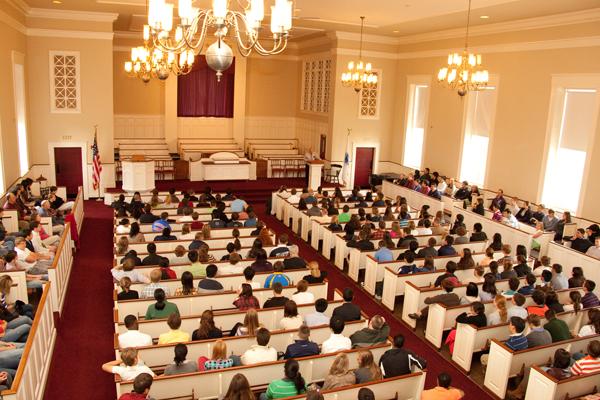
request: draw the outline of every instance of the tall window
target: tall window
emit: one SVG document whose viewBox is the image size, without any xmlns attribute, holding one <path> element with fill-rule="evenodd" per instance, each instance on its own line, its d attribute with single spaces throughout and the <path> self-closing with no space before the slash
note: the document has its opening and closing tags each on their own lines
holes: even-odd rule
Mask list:
<svg viewBox="0 0 600 400">
<path fill-rule="evenodd" d="M 427 115 L 429 103 L 429 98 L 430 88 L 428 80 L 426 82 L 421 79 L 421 82 L 409 82 L 408 89 L 408 104 L 406 118 L 405 143 L 404 144 L 403 165 L 420 170 L 422 163 L 423 148 L 425 133 L 425 129 L 427 122 Z"/>
<path fill-rule="evenodd" d="M 580 194 L 586 170 L 587 150 L 596 129 L 599 103 L 598 88 L 562 87 L 555 90 L 552 103 L 550 126 L 551 137 L 547 160 L 542 196 L 542 201 L 546 206 L 576 212 L 579 206 Z"/>
<path fill-rule="evenodd" d="M 482 186 L 485 184 L 485 178 L 487 166 L 488 153 L 490 137 L 493 130 L 496 107 L 497 95 L 497 86 L 489 86 L 478 91 L 469 92 L 466 104 L 466 114 L 460 172 L 460 180 L 467 181 Z"/>
<path fill-rule="evenodd" d="M 14 63 L 13 66 L 14 91 L 15 107 L 15 114 L 17 127 L 18 149 L 19 157 L 20 175 L 22 176 L 26 174 L 29 169 L 28 145 L 27 136 L 26 113 L 25 86 L 24 64 Z"/>
</svg>

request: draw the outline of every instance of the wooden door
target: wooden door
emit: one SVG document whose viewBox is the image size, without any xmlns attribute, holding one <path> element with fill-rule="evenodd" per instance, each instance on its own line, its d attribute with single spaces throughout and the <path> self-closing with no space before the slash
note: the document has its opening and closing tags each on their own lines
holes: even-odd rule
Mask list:
<svg viewBox="0 0 600 400">
<path fill-rule="evenodd" d="M 369 187 L 369 178 L 372 173 L 373 169 L 373 164 L 375 148 L 369 147 L 357 147 L 356 150 L 355 166 L 354 179 L 354 186 Z"/>
<path fill-rule="evenodd" d="M 77 147 L 56 147 L 54 150 L 54 156 L 56 180 L 56 186 L 66 186 L 67 196 L 76 196 L 78 191 L 78 187 L 83 185 L 82 160 L 82 155 L 81 148 Z"/>
</svg>

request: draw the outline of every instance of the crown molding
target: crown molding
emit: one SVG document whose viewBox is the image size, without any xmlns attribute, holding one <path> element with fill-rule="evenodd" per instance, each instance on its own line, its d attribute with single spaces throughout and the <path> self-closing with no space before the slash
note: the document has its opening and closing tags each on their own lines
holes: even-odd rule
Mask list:
<svg viewBox="0 0 600 400">
<path fill-rule="evenodd" d="M 28 4 L 23 0 L 5 0 L 6 4 L 7 3 L 25 15 L 29 12 L 30 8 Z"/>
<path fill-rule="evenodd" d="M 12 16 L 1 10 L 0 11 L 0 22 L 4 23 L 19 32 L 25 35 L 27 34 L 27 30 L 26 26 L 14 18 Z"/>
<path fill-rule="evenodd" d="M 38 37 L 70 38 L 73 39 L 85 39 L 108 40 L 113 40 L 113 33 L 111 32 L 78 31 L 74 30 L 60 30 L 50 29 L 28 28 L 27 31 L 27 36 Z"/>
<path fill-rule="evenodd" d="M 42 8 L 32 8 L 26 13 L 27 17 L 51 19 L 83 21 L 102 22 L 106 22 L 113 23 L 118 17 L 119 13 L 94 12 L 50 9 Z"/>
<path fill-rule="evenodd" d="M 364 51 L 363 49 L 362 53 L 363 57 L 374 58 L 391 59 L 395 60 L 399 59 L 398 53 L 393 52 L 393 53 L 389 52 L 373 51 Z M 357 57 L 359 52 L 355 49 L 343 48 L 334 48 L 331 52 L 335 55 L 340 55 Z"/>
<path fill-rule="evenodd" d="M 380 35 L 364 34 L 362 38 L 363 42 L 383 44 L 397 45 L 399 43 L 398 38 Z M 339 31 L 335 31 L 335 38 L 339 40 L 343 40 L 360 41 L 360 34 L 351 32 Z"/>
<path fill-rule="evenodd" d="M 600 21 L 600 8 L 591 9 L 567 13 L 556 14 L 547 16 L 523 19 L 486 25 L 471 26 L 469 30 L 469 36 L 479 36 L 527 30 L 538 29 Z M 465 37 L 465 28 L 452 29 L 405 36 L 396 38 L 396 44 L 408 44 L 448 39 L 461 38 Z"/>
<path fill-rule="evenodd" d="M 121 31 L 115 31 L 114 34 L 114 38 L 117 39 L 138 39 L 143 40 L 143 33 L 141 32 Z"/>
</svg>

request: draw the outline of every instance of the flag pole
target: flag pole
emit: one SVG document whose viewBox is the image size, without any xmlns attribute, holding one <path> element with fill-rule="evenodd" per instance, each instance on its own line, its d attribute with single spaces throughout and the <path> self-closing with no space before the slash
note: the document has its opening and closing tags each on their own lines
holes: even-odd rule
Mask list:
<svg viewBox="0 0 600 400">
<path fill-rule="evenodd" d="M 100 190 L 101 181 L 100 172 L 98 175 L 98 184 L 96 190 L 97 188 L 97 201 L 101 201 Z M 98 124 L 94 125 L 94 143 L 97 150 L 97 132 Z"/>
</svg>

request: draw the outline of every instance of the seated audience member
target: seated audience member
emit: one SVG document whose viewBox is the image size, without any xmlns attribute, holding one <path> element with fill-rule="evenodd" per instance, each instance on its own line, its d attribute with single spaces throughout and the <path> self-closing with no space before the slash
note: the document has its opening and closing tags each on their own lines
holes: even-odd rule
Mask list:
<svg viewBox="0 0 600 400">
<path fill-rule="evenodd" d="M 173 296 L 179 296 L 196 295 L 198 292 L 194 286 L 193 277 L 192 273 L 188 271 L 184 271 L 181 276 L 181 287 L 177 288 Z"/>
<path fill-rule="evenodd" d="M 417 268 L 415 262 L 414 264 L 415 257 L 413 253 L 409 252 L 407 252 L 404 256 L 404 258 L 405 264 L 398 267 L 397 273 L 400 274 L 409 274 L 414 272 L 416 268 Z"/>
<path fill-rule="evenodd" d="M 552 336 L 548 330 L 541 326 L 541 319 L 538 315 L 532 314 L 527 317 L 527 321 L 529 326 L 529 333 L 526 337 L 528 342 L 528 348 L 532 348 L 545 345 L 552 343 Z"/>
<path fill-rule="evenodd" d="M 243 283 L 249 284 L 252 288 L 253 289 L 258 289 L 262 288 L 262 286 L 260 282 L 256 281 L 253 280 L 255 276 L 255 272 L 252 268 L 248 266 L 243 271 L 245 282 Z M 240 284 L 240 288 L 241 290 L 241 286 Z"/>
<path fill-rule="evenodd" d="M 505 298 L 509 299 L 513 297 L 516 294 L 520 284 L 520 280 L 517 277 L 513 276 L 509 278 L 508 284 L 509 286 L 508 290 L 503 291 L 502 294 Z"/>
<path fill-rule="evenodd" d="M 519 277 L 523 277 L 532 272 L 531 269 L 527 263 L 527 261 L 526 257 L 522 255 L 518 255 L 517 257 L 517 261 L 518 265 L 516 265 L 513 269 L 517 275 Z"/>
<path fill-rule="evenodd" d="M 427 306 L 417 313 L 413 313 L 409 314 L 409 318 L 417 320 L 426 320 L 428 313 L 428 306 L 431 304 L 442 304 L 446 306 L 456 306 L 460 305 L 460 299 L 456 293 L 453 293 L 454 288 L 454 284 L 449 280 L 445 280 L 441 282 L 441 286 L 445 293 L 430 297 L 428 297 L 423 301 Z"/>
<path fill-rule="evenodd" d="M 444 244 L 438 249 L 437 254 L 439 256 L 452 256 L 457 255 L 457 253 L 453 246 L 454 242 L 454 237 L 450 235 L 449 235 L 444 238 L 443 242 Z"/>
<path fill-rule="evenodd" d="M 289 242 L 288 234 L 284 233 L 277 238 L 278 242 L 278 245 L 269 253 L 269 257 L 287 257 L 289 254 L 289 246 L 288 248 Z"/>
<path fill-rule="evenodd" d="M 542 327 L 549 332 L 552 338 L 552 342 L 557 342 L 559 341 L 571 339 L 572 335 L 568 326 L 563 320 L 556 318 L 556 313 L 551 308 L 545 312 L 545 317 L 548 322 Z"/>
<path fill-rule="evenodd" d="M 204 231 L 196 232 L 196 233 L 194 237 L 194 241 L 193 239 L 188 246 L 188 250 L 193 251 L 191 250 L 195 250 L 197 251 L 204 245 L 207 243 L 202 240 L 205 239 L 203 232 Z"/>
<path fill-rule="evenodd" d="M 383 317 L 379 315 L 374 315 L 369 322 L 369 326 L 358 331 L 351 335 L 350 339 L 354 348 L 359 347 L 369 347 L 376 344 L 385 342 L 389 336 L 390 328 Z"/>
<path fill-rule="evenodd" d="M 256 272 L 267 272 L 273 270 L 273 266 L 268 260 L 266 251 L 262 249 L 258 249 L 255 253 L 255 261 L 249 266 Z"/>
<path fill-rule="evenodd" d="M 349 288 L 345 288 L 343 291 L 343 297 L 344 303 L 333 310 L 332 317 L 338 317 L 345 321 L 352 321 L 361 319 L 361 310 L 359 306 L 352 303 L 354 298 L 354 294 L 353 290 Z"/>
<path fill-rule="evenodd" d="M 170 289 L 165 285 L 160 283 L 162 274 L 159 268 L 152 270 L 150 274 L 150 284 L 146 285 L 142 290 L 140 294 L 140 298 L 144 299 L 146 298 L 150 298 L 154 297 L 154 293 L 156 289 L 162 289 L 167 297 L 171 296 L 170 295 Z"/>
<path fill-rule="evenodd" d="M 319 269 L 319 265 L 317 261 L 312 261 L 308 263 L 308 267 L 310 271 L 310 275 L 305 275 L 302 279 L 306 281 L 310 284 L 322 283 L 327 277 L 327 271 L 322 271 Z"/>
<path fill-rule="evenodd" d="M 488 326 L 498 325 L 499 324 L 508 322 L 508 315 L 506 303 L 506 298 L 498 293 L 494 299 L 494 303 L 495 309 L 487 318 Z"/>
<path fill-rule="evenodd" d="M 555 215 L 555 214 L 554 210 L 550 209 L 549 208 L 548 213 L 548 214 L 543 217 L 542 222 L 544 231 L 555 232 L 557 231 L 557 227 L 559 222 L 559 220 Z"/>
<path fill-rule="evenodd" d="M 128 234 L 130 231 L 130 222 L 128 218 L 124 218 L 119 221 L 117 228 L 116 226 L 116 233 L 119 234 Z"/>
<path fill-rule="evenodd" d="M 280 328 L 286 330 L 297 329 L 303 324 L 303 320 L 302 316 L 298 314 L 297 304 L 292 300 L 290 300 L 285 303 L 284 308 L 284 317 L 281 319 L 279 324 Z"/>
<path fill-rule="evenodd" d="M 356 378 L 353 372 L 349 368 L 349 361 L 347 353 L 341 353 L 335 358 L 330 368 L 329 373 L 326 377 L 322 389 L 324 390 L 328 390 L 355 384 L 356 382 Z"/>
<path fill-rule="evenodd" d="M 361 230 L 359 234 L 359 240 L 357 241 L 353 239 L 347 242 L 347 246 L 349 247 L 358 248 L 359 250 L 366 251 L 370 251 L 374 250 L 374 245 L 371 241 L 369 237 L 369 232 L 368 234 L 366 230 Z"/>
<path fill-rule="evenodd" d="M 575 237 L 571 241 L 571 248 L 577 251 L 582 253 L 586 253 L 588 249 L 592 246 L 592 242 L 585 238 L 585 229 L 580 228 L 575 231 Z"/>
<path fill-rule="evenodd" d="M 526 281 L 527 285 L 521 286 L 523 287 L 519 288 L 517 292 L 525 296 L 530 295 L 534 292 L 535 288 L 535 284 L 537 279 L 535 275 L 531 273 L 530 273 L 526 275 Z"/>
<path fill-rule="evenodd" d="M 595 282 L 590 280 L 585 280 L 583 287 L 584 295 L 581 301 L 583 308 L 587 308 L 600 306 L 600 301 L 594 292 L 596 286 Z"/>
<path fill-rule="evenodd" d="M 289 245 L 289 255 L 283 260 L 284 268 L 285 270 L 292 269 L 296 269 L 305 268 L 307 264 L 305 260 L 299 257 L 299 250 L 298 246 L 294 245 Z"/>
<path fill-rule="evenodd" d="M 569 292 L 569 298 L 565 303 L 563 306 L 563 310 L 566 312 L 571 312 L 575 311 L 576 315 L 582 309 L 581 302 L 582 296 L 580 292 L 575 290 Z"/>
<path fill-rule="evenodd" d="M 212 370 L 229 368 L 233 366 L 234 362 L 232 358 L 227 356 L 227 350 L 226 343 L 222 340 L 217 340 L 214 344 L 212 350 L 212 356 L 209 360 L 204 357 L 200 357 L 198 363 L 199 367 L 201 364 L 200 370 Z"/>
<path fill-rule="evenodd" d="M 374 253 L 373 258 L 374 258 L 379 262 L 389 262 L 394 260 L 394 257 L 392 252 L 387 246 L 385 241 L 384 240 L 380 240 L 378 244 L 378 250 Z"/>
<path fill-rule="evenodd" d="M 436 238 L 432 237 L 428 239 L 428 246 L 423 248 L 417 253 L 417 257 L 415 258 L 437 257 L 438 255 L 438 251 L 435 247 L 437 243 Z"/>
<path fill-rule="evenodd" d="M 125 348 L 120 351 L 120 357 L 122 358 L 117 360 L 108 362 L 102 365 L 102 370 L 106 372 L 119 375 L 123 381 L 129 381 L 135 379 L 139 374 L 146 373 L 151 376 L 155 376 L 151 369 L 142 363 L 139 362 L 138 354 L 138 350 L 134 348 Z"/>
<path fill-rule="evenodd" d="M 455 286 L 458 286 L 460 283 L 458 279 L 455 274 L 455 273 L 457 269 L 457 265 L 456 263 L 452 261 L 448 261 L 446 265 L 446 272 L 443 274 L 437 277 L 434 283 L 434 287 L 440 287 L 442 282 L 446 279 L 450 279 Z"/>
<path fill-rule="evenodd" d="M 583 287 L 584 283 L 586 280 L 584 276 L 583 269 L 580 267 L 575 266 L 577 267 L 573 267 L 571 272 L 572 276 L 572 277 L 568 279 L 568 282 L 569 288 L 576 288 Z"/>
<path fill-rule="evenodd" d="M 193 250 L 188 252 L 188 258 L 191 264 L 187 269 L 192 273 L 194 277 L 205 277 L 206 273 L 206 265 L 199 261 L 199 254 L 197 250 Z"/>
<path fill-rule="evenodd" d="M 292 295 L 292 300 L 296 302 L 296 303 L 300 305 L 313 303 L 315 299 L 313 294 L 308 291 L 308 283 L 304 280 L 299 280 L 296 287 L 297 291 Z"/>
<path fill-rule="evenodd" d="M 120 396 L 118 400 L 153 400 L 149 395 L 150 388 L 153 382 L 153 376 L 147 373 L 140 373 L 135 377 L 133 385 L 133 391 L 129 393 L 125 393 Z"/>
<path fill-rule="evenodd" d="M 331 318 L 329 325 L 332 332 L 329 338 L 323 342 L 321 347 L 323 354 L 337 352 L 343 350 L 348 350 L 352 348 L 352 343 L 350 339 L 342 334 L 345 327 L 345 323 L 343 319 L 335 316 Z"/>
<path fill-rule="evenodd" d="M 190 340 L 190 336 L 189 333 L 185 332 L 180 329 L 182 324 L 181 318 L 178 313 L 173 313 L 167 318 L 167 323 L 170 329 L 170 331 L 159 336 L 158 344 L 170 344 L 175 343 L 186 342 Z"/>
<path fill-rule="evenodd" d="M 590 341 L 587 347 L 587 355 L 583 358 L 575 362 L 572 366 L 570 370 L 573 375 L 582 375 L 594 373 L 600 371 L 600 341 L 594 340 Z"/>
<path fill-rule="evenodd" d="M 180 374 L 198 372 L 197 362 L 188 362 L 186 359 L 188 353 L 188 349 L 186 345 L 182 343 L 178 343 L 174 348 L 174 363 L 167 366 L 165 370 L 164 375 L 175 375 Z"/>
<path fill-rule="evenodd" d="M 404 375 L 411 373 L 413 367 L 416 367 L 422 370 L 427 367 L 427 361 L 417 355 L 411 351 L 403 348 L 404 344 L 404 335 L 398 334 L 394 337 L 393 344 L 393 348 L 385 352 L 380 358 L 379 365 L 385 378 L 389 378 Z"/>
<path fill-rule="evenodd" d="M 172 241 L 177 240 L 177 237 L 171 234 L 171 228 L 167 228 L 169 227 L 163 229 L 161 235 L 156 236 L 153 241 Z"/>
<path fill-rule="evenodd" d="M 258 300 L 253 294 L 252 286 L 248 284 L 244 283 L 242 286 L 241 291 L 237 299 L 232 304 L 241 311 L 245 311 L 252 308 L 259 309 L 260 305 Z"/>
<path fill-rule="evenodd" d="M 447 373 L 443 372 L 438 375 L 437 380 L 438 386 L 431 389 L 426 390 L 422 391 L 421 400 L 458 400 L 464 398 L 464 392 L 461 390 L 450 386 L 451 384 L 451 376 Z"/>
<path fill-rule="evenodd" d="M 284 269 L 284 265 L 281 261 L 277 261 L 273 266 L 273 273 L 266 277 L 264 288 L 271 288 L 274 283 L 279 283 L 284 287 L 291 286 L 292 280 L 288 276 L 283 273 Z"/>
<path fill-rule="evenodd" d="M 510 335 L 508 339 L 504 343 L 508 348 L 514 351 L 523 350 L 528 348 L 528 344 L 527 339 L 524 335 L 523 332 L 525 328 L 525 321 L 518 317 L 512 317 L 509 321 L 509 327 Z M 481 357 L 481 364 L 486 368 L 489 358 L 489 354 L 483 354 Z"/>
<path fill-rule="evenodd" d="M 214 318 L 212 310 L 206 310 L 202 313 L 199 328 L 193 331 L 192 336 L 192 341 L 200 340 L 215 339 L 223 337 L 223 334 L 221 330 L 215 326 Z"/>
<path fill-rule="evenodd" d="M 596 236 L 594 240 L 594 245 L 589 247 L 586 252 L 586 255 L 590 256 L 597 259 L 600 259 L 600 236 Z"/>
<path fill-rule="evenodd" d="M 581 337 L 594 335 L 600 333 L 600 310 L 596 309 L 590 309 L 588 313 L 588 320 L 589 318 L 588 324 L 582 326 L 577 336 Z M 570 292 L 573 293 L 578 293 L 576 292 Z"/>
<path fill-rule="evenodd" d="M 173 251 L 173 255 L 169 258 L 165 258 L 159 262 L 159 265 L 164 262 L 176 264 L 180 264 L 187 263 L 188 259 L 187 255 L 187 251 L 185 247 L 181 245 L 177 245 Z M 177 278 L 175 273 L 175 278 L 171 278 L 173 279 Z"/>
<path fill-rule="evenodd" d="M 473 232 L 470 237 L 470 242 L 488 241 L 488 238 L 485 232 L 483 232 L 483 228 L 481 224 L 482 223 L 475 223 Z"/>
<path fill-rule="evenodd" d="M 243 374 L 238 373 L 233 376 L 230 382 L 226 393 L 222 400 L 255 400 L 255 397 L 247 379 Z"/>
<path fill-rule="evenodd" d="M 315 301 L 315 312 L 305 315 L 304 320 L 305 324 L 310 327 L 325 325 L 328 325 L 330 322 L 330 318 L 325 313 L 328 307 L 328 303 L 326 299 L 321 298 Z"/>
<path fill-rule="evenodd" d="M 285 359 L 294 358 L 304 357 L 309 356 L 316 355 L 320 354 L 320 350 L 318 344 L 309 340 L 310 336 L 310 328 L 304 324 L 299 327 L 298 334 L 298 338 L 291 344 L 287 346 L 284 356 Z"/>
<path fill-rule="evenodd" d="M 370 350 L 365 350 L 357 352 L 357 356 L 358 368 L 354 372 L 356 379 L 356 384 L 360 384 L 378 380 L 380 380 L 383 378 L 381 370 L 378 366 L 374 361 L 373 355 Z"/>
<path fill-rule="evenodd" d="M 224 288 L 221 283 L 214 278 L 217 276 L 218 268 L 215 264 L 211 264 L 206 267 L 206 278 L 200 280 L 198 284 L 198 293 L 203 294 L 214 293 L 218 293 L 224 291 Z"/>
<path fill-rule="evenodd" d="M 124 320 L 124 322 L 127 332 L 119 334 L 118 338 L 119 348 L 122 349 L 133 347 L 151 346 L 153 343 L 152 338 L 150 335 L 143 333 L 139 331 L 138 320 L 134 315 L 127 315 Z"/>
<path fill-rule="evenodd" d="M 137 291 L 130 289 L 132 282 L 129 277 L 124 277 L 119 280 L 119 286 L 121 287 L 122 291 L 117 294 L 117 300 L 127 300 L 138 299 L 139 295 Z"/>
<path fill-rule="evenodd" d="M 461 226 L 462 227 L 457 228 L 456 233 L 457 236 L 454 240 L 454 244 L 458 245 L 462 244 L 466 244 L 469 243 L 469 238 L 465 235 L 467 235 L 467 230 L 466 228 Z"/>
<path fill-rule="evenodd" d="M 241 357 L 241 361 L 243 365 L 250 365 L 264 362 L 277 361 L 277 351 L 275 348 L 268 346 L 270 339 L 270 331 L 264 328 L 260 328 L 256 333 L 256 338 L 257 344 L 251 346 Z"/>
<path fill-rule="evenodd" d="M 149 305 L 145 315 L 146 320 L 167 318 L 173 313 L 179 314 L 178 308 L 176 304 L 169 302 L 165 300 L 166 296 L 164 290 L 159 288 L 154 291 L 154 297 L 157 303 Z"/>
<path fill-rule="evenodd" d="M 273 296 L 265 301 L 263 308 L 269 308 L 280 307 L 284 306 L 289 299 L 282 295 L 283 287 L 280 282 L 275 282 L 272 286 L 273 292 Z"/>
<path fill-rule="evenodd" d="M 569 279 L 562 274 L 563 269 L 562 265 L 554 263 L 552 266 L 553 277 L 551 283 L 552 281 L 552 286 L 554 290 L 560 290 L 569 288 L 568 280 Z"/>
<path fill-rule="evenodd" d="M 510 209 L 506 208 L 502 213 L 502 223 L 514 228 L 518 228 L 519 225 L 518 221 L 511 211 Z"/>
<path fill-rule="evenodd" d="M 564 310 L 563 305 L 559 302 L 557 293 L 552 289 L 546 292 L 546 305 L 547 305 L 549 309 L 551 309 L 555 311 L 555 313 L 560 313 L 564 312 Z"/>
<path fill-rule="evenodd" d="M 256 335 L 257 330 L 263 327 L 259 322 L 258 314 L 255 308 L 247 310 L 242 324 L 237 324 L 237 328 L 235 331 L 235 336 L 251 335 L 249 336 Z"/>
<path fill-rule="evenodd" d="M 543 317 L 548 309 L 545 303 L 546 299 L 546 296 L 543 290 L 535 289 L 532 294 L 532 299 L 535 304 L 527 307 L 528 314 L 534 314 Z"/>
<path fill-rule="evenodd" d="M 284 366 L 284 378 L 282 379 L 272 381 L 268 386 L 264 398 L 267 400 L 283 398 L 294 396 L 305 393 L 306 391 L 306 383 L 303 377 L 301 376 L 299 364 L 295 359 L 288 359 Z"/>
<path fill-rule="evenodd" d="M 461 296 L 460 300 L 460 304 L 464 305 L 479 301 L 479 289 L 476 283 L 472 282 L 469 282 L 466 288 L 465 295 Z"/>
<path fill-rule="evenodd" d="M 149 283 L 150 279 L 144 274 L 137 269 L 135 269 L 136 264 L 134 259 L 126 259 L 122 265 L 118 265 L 111 269 L 111 273 L 115 282 L 119 282 L 121 278 L 126 277 L 130 279 L 132 283 Z"/>
<path fill-rule="evenodd" d="M 485 314 L 485 309 L 484 304 L 478 301 L 474 301 L 471 305 L 469 312 L 464 312 L 457 317 L 456 320 L 457 323 L 463 323 L 470 324 L 474 325 L 478 327 L 482 327 L 487 326 L 487 318 Z"/>
<path fill-rule="evenodd" d="M 525 320 L 528 315 L 527 310 L 523 306 L 526 300 L 524 295 L 517 293 L 513 295 L 511 300 L 514 305 L 508 309 L 508 316 L 507 314 L 508 319 L 514 316 L 520 317 Z"/>
</svg>

